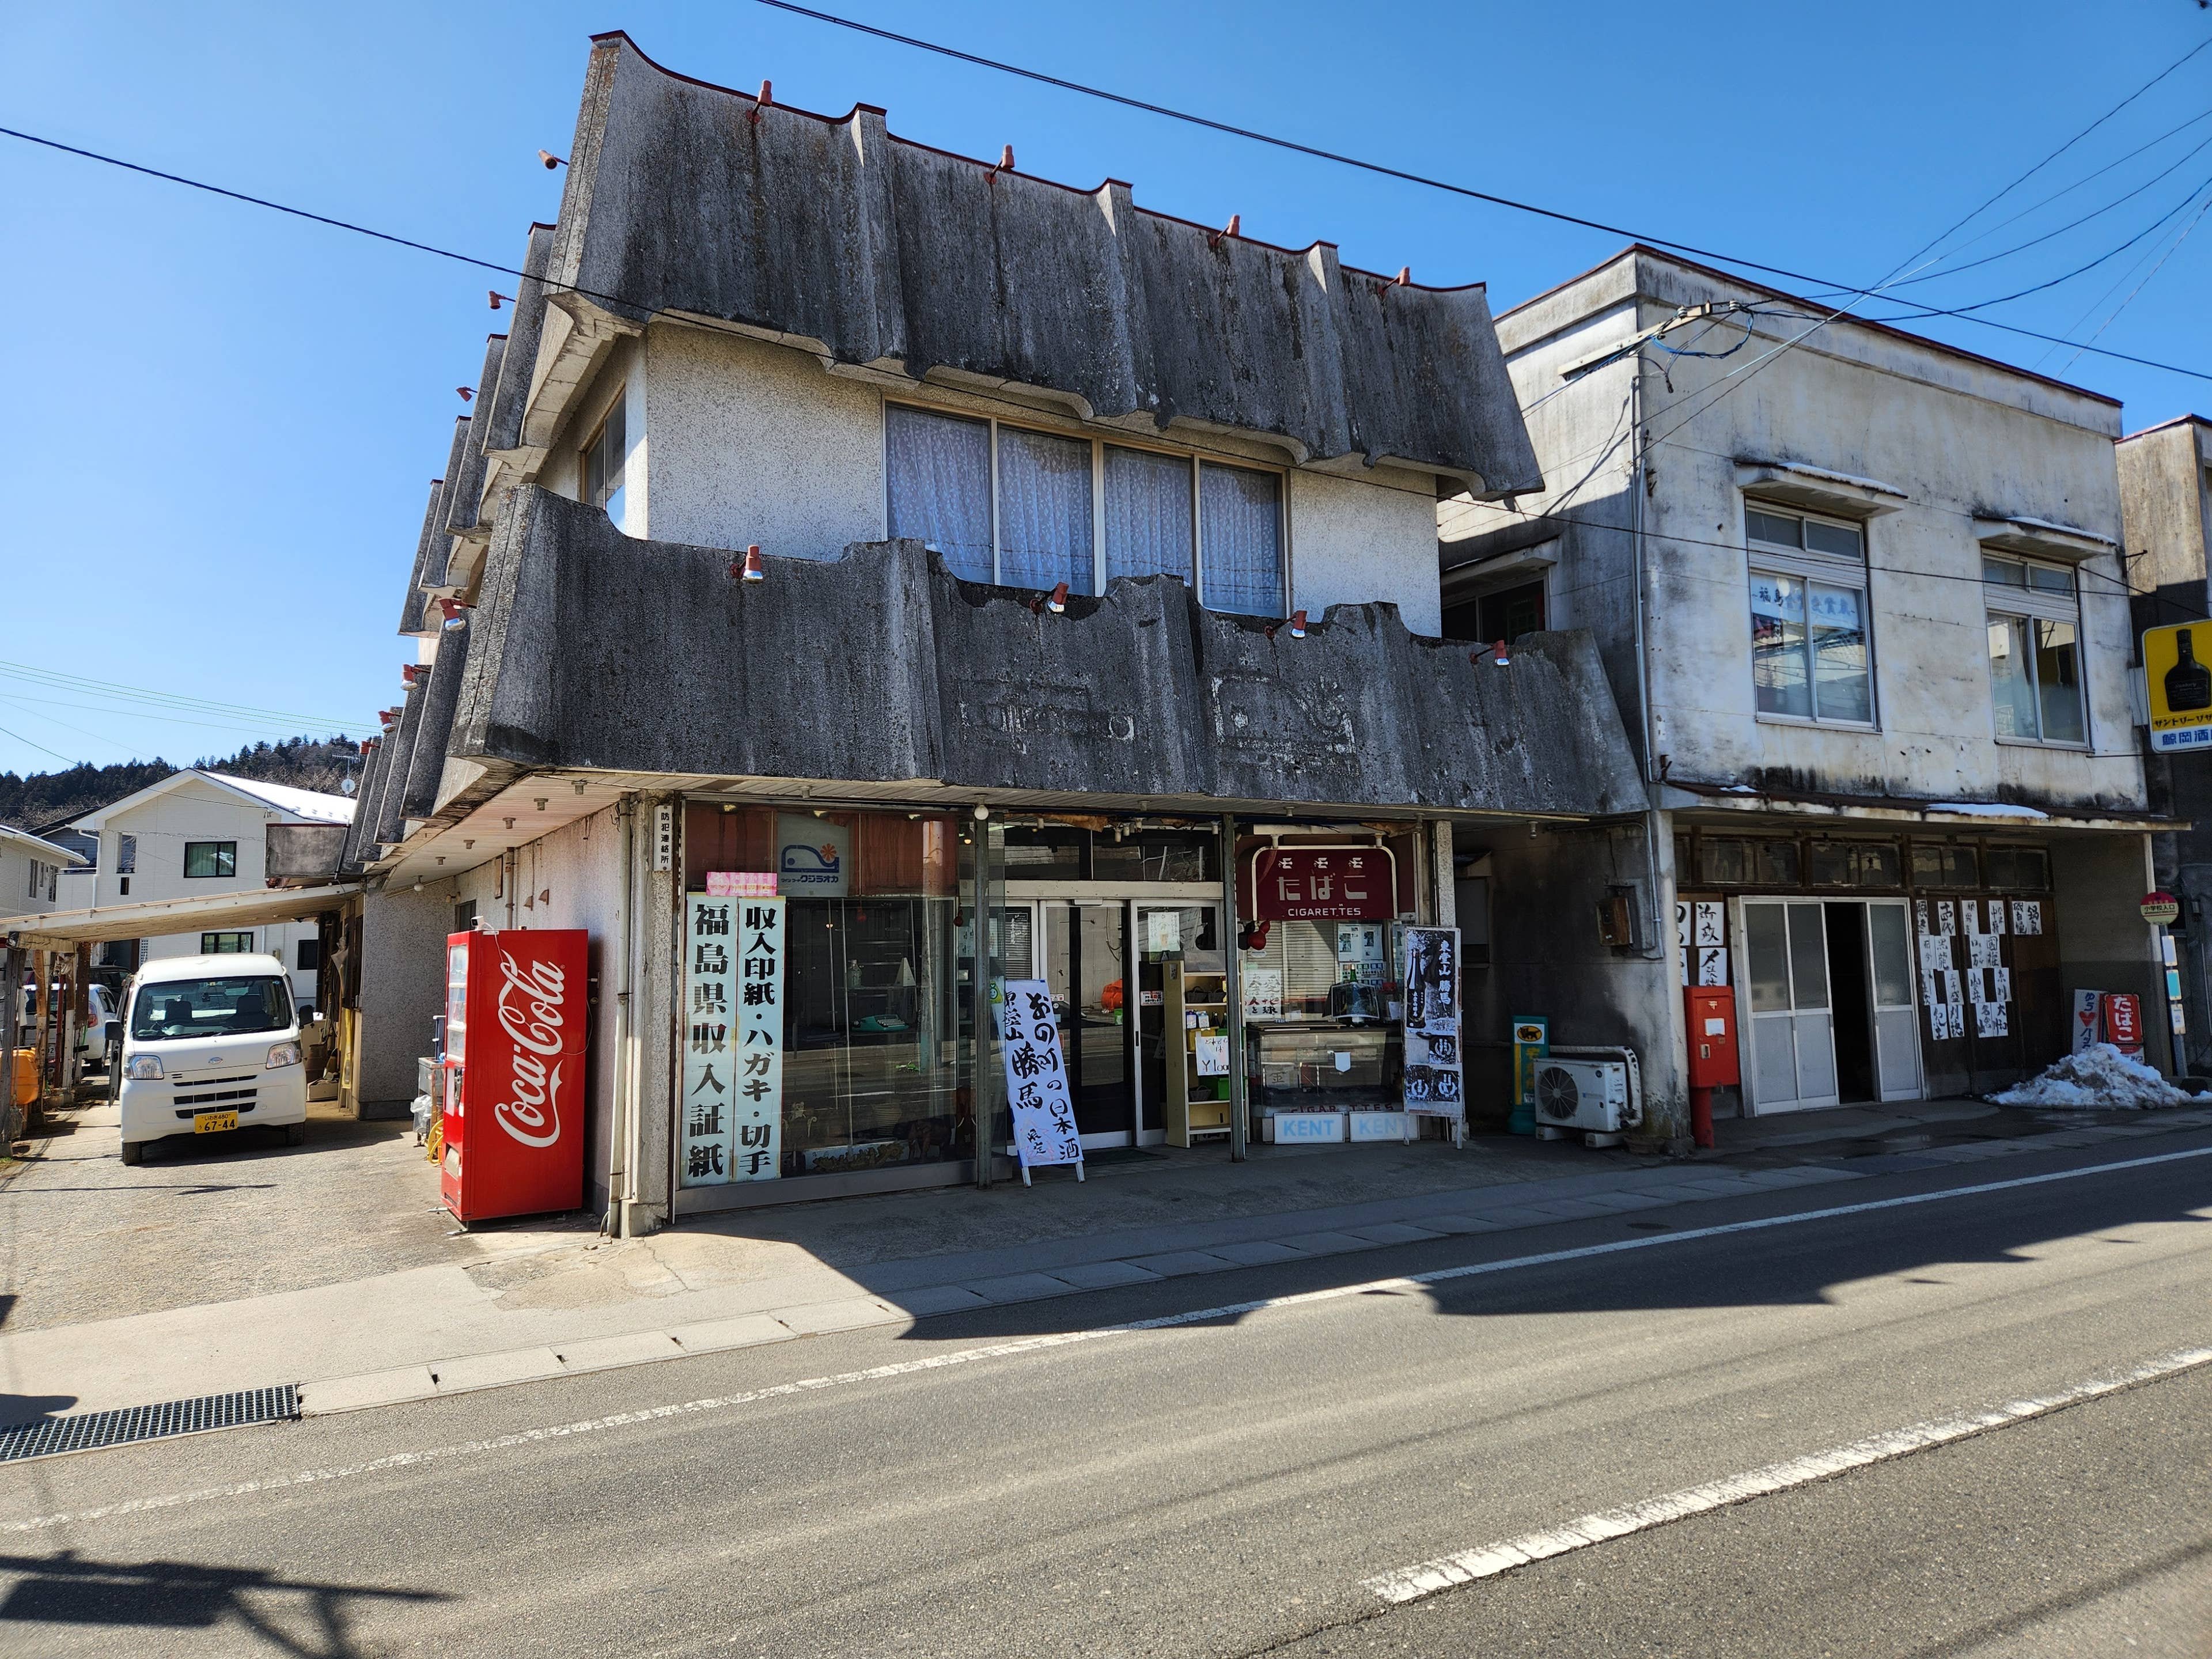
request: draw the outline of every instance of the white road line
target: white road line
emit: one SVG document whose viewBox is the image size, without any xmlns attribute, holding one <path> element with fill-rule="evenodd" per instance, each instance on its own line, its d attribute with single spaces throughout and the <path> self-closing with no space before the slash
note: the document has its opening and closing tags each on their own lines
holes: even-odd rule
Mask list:
<svg viewBox="0 0 2212 1659">
<path fill-rule="evenodd" d="M 670 1419 L 726 1410 L 775 1400 L 1149 1331 L 1236 1320 L 1255 1313 L 1422 1287 L 1471 1277 L 1943 1200 L 2123 1171 L 2212 1155 L 2212 1146 L 2093 1166 L 1578 1247 L 1187 1311 L 1117 1324 L 1040 1335 L 711 1397 L 392 1455 L 360 1463 L 301 1472 L 0 1523 L 0 1535 L 40 1531 L 62 1526 L 339 1480 Z"/>
<path fill-rule="evenodd" d="M 2169 1352 L 2121 1373 L 2084 1382 L 2052 1395 L 2012 1401 L 1981 1413 L 1916 1424 L 1618 1509 L 1583 1515 L 1553 1528 L 1519 1536 L 1376 1576 L 1363 1585 L 1387 1603 L 1401 1604 L 1563 1554 L 2029 1420 L 2097 1398 L 2212 1363 L 2212 1347 Z"/>
</svg>

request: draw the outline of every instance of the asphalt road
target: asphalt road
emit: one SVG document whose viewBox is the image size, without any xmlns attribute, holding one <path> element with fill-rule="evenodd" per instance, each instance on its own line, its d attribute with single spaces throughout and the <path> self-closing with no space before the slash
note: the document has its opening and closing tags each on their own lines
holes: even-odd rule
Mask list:
<svg viewBox="0 0 2212 1659">
<path fill-rule="evenodd" d="M 2201 1132 L 2005 1160 L 2002 1170 L 1928 1171 L 1722 1205 L 1312 1261 L 255 1430 L 0 1468 L 0 1653 L 872 1655 L 2212 1655 L 2212 1365 L 2201 1365 L 1944 1446 L 1605 1542 L 1399 1606 L 1369 1582 L 1418 1564 L 1932 1419 L 2062 1390 L 2212 1340 L 2212 1155 L 1680 1242 L 1670 1233 L 2212 1147 Z M 1417 1284 L 1391 1279 L 1640 1238 L 1670 1242 Z M 1121 1322 L 1302 1295 L 1149 1330 Z"/>
</svg>

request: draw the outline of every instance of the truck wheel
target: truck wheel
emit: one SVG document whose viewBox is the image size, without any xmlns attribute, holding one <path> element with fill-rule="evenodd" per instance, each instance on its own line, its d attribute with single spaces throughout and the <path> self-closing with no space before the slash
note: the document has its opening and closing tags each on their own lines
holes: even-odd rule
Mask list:
<svg viewBox="0 0 2212 1659">
<path fill-rule="evenodd" d="M 120 1151 L 121 1161 L 125 1166 L 136 1166 L 143 1164 L 143 1143 L 125 1142 L 121 1143 Z"/>
<path fill-rule="evenodd" d="M 285 1146 L 303 1146 L 306 1137 L 306 1124 L 302 1122 L 286 1126 L 284 1132 Z"/>
</svg>

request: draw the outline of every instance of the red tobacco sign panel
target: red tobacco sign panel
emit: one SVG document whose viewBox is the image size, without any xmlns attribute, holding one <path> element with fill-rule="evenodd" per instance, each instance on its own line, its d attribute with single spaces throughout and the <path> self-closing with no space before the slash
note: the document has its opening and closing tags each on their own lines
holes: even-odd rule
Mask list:
<svg viewBox="0 0 2212 1659">
<path fill-rule="evenodd" d="M 1393 863 L 1389 853 L 1376 848 L 1265 848 L 1255 850 L 1251 865 L 1252 920 L 1355 921 L 1389 919 L 1396 914 Z"/>
<path fill-rule="evenodd" d="M 446 1205 L 462 1221 L 575 1208 L 582 1202 L 583 1091 L 587 1024 L 586 933 L 581 930 L 512 930 L 454 934 L 448 939 L 447 1088 L 441 1192 Z"/>
</svg>

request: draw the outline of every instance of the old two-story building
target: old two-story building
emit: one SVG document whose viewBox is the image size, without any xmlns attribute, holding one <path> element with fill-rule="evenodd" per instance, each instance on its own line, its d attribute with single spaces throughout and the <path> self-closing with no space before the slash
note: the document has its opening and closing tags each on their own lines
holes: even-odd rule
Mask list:
<svg viewBox="0 0 2212 1659">
<path fill-rule="evenodd" d="M 2123 438 L 2118 450 L 2126 545 L 2135 588 L 2134 618 L 2137 631 L 2180 627 L 2174 650 L 2185 635 L 2193 661 L 2212 659 L 2212 421 L 2190 414 Z M 2171 928 L 2185 1030 L 2176 1063 L 2200 1075 L 2212 1066 L 2212 757 L 2191 748 L 2152 752 L 2147 759 L 2151 801 L 2182 826 L 2154 838 L 2158 885 L 2176 896 L 2180 913 Z"/>
<path fill-rule="evenodd" d="M 36 915 L 52 911 L 60 901 L 66 874 L 86 865 L 82 854 L 54 842 L 9 825 L 0 824 L 0 892 L 6 896 L 1 915 Z"/>
<path fill-rule="evenodd" d="M 2135 992 L 2160 1009 L 2158 942 L 2137 910 L 2150 878 L 2151 811 L 2129 691 L 2132 644 L 2112 399 L 1808 302 L 1639 246 L 1500 316 L 1498 328 L 1547 485 L 1501 504 L 1456 500 L 1440 512 L 1447 629 L 1508 638 L 1525 626 L 1585 629 L 1595 639 L 1654 807 L 1640 830 L 1566 825 L 1457 843 L 1492 911 L 1492 963 L 1470 977 L 1499 1010 L 1543 1012 L 1651 1053 L 1683 1052 L 1683 986 L 1732 987 L 1740 1108 L 1752 1113 L 1976 1091 L 2008 1083 L 2066 1050 L 2074 990 Z M 1560 949 L 1516 952 L 1534 907 L 1578 917 L 1612 895 L 1630 915 L 1603 939 L 1571 927 Z"/>
<path fill-rule="evenodd" d="M 1452 925 L 1457 843 L 1641 815 L 1644 793 L 1592 634 L 1551 630 L 1501 653 L 1447 641 L 1436 558 L 1436 502 L 1533 495 L 1542 485 L 1481 288 L 1433 289 L 1140 209 L 1121 181 L 1084 191 L 896 139 L 878 108 L 826 118 L 672 75 L 617 33 L 594 41 L 558 222 L 533 228 L 510 331 L 489 343 L 478 398 L 433 491 L 405 594 L 408 697 L 371 757 L 347 855 L 375 890 L 347 925 L 345 992 L 360 1102 L 407 1087 L 441 1004 L 441 941 L 454 927 L 580 927 L 592 941 L 587 1184 L 627 1231 L 713 1208 L 993 1176 L 1010 1133 L 978 999 L 997 977 L 1048 981 L 1086 1148 L 1265 1136 L 1243 1064 L 1208 1071 L 1198 1034 L 1241 1037 L 1286 1098 L 1364 1081 L 1395 1091 L 1404 1057 L 1390 942 L 1398 924 Z M 788 927 L 759 1022 L 781 1070 L 734 1113 L 717 1099 L 738 1042 L 688 938 L 709 891 L 775 896 Z"/>
</svg>

